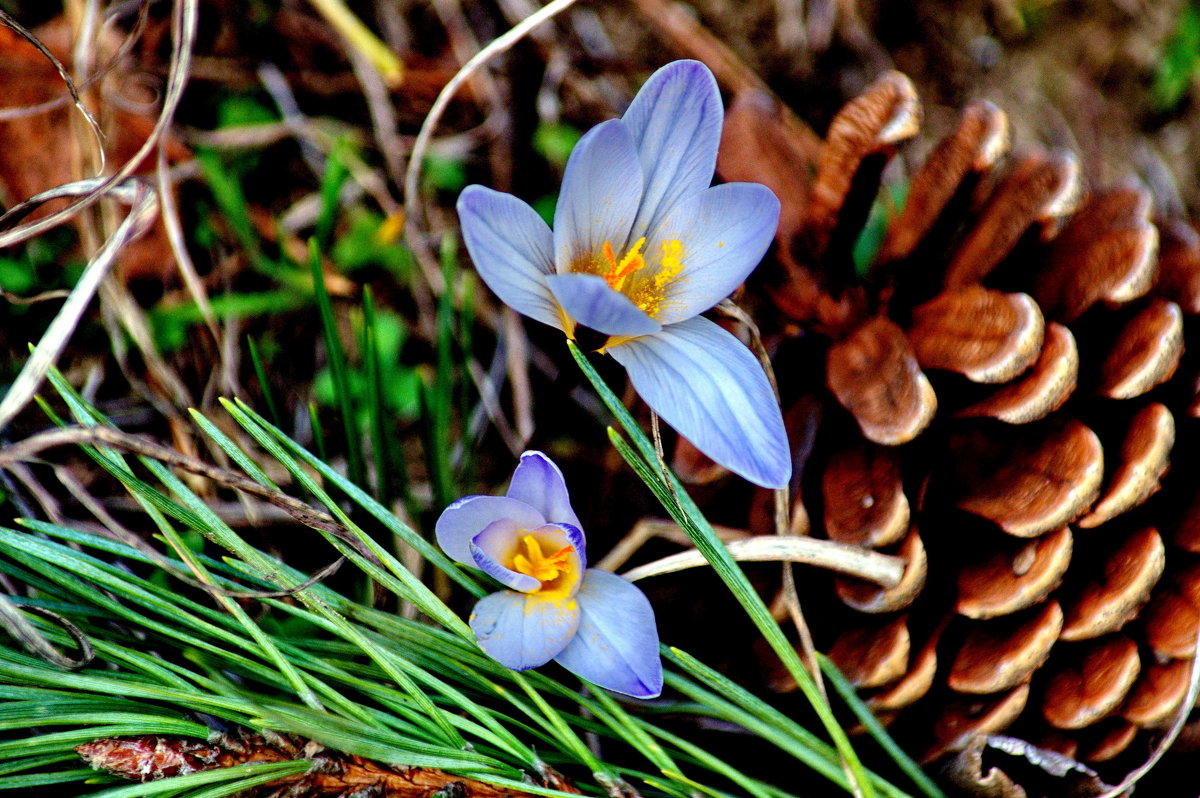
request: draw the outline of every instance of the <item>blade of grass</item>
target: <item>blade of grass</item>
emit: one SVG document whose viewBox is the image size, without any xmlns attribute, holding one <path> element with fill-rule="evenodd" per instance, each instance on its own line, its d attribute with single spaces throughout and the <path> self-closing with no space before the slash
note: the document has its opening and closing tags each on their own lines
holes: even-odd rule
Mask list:
<svg viewBox="0 0 1200 798">
<path fill-rule="evenodd" d="M 325 286 L 319 247 L 316 240 L 312 238 L 309 242 L 309 259 L 312 275 L 314 292 L 321 320 L 326 348 L 326 354 L 338 401 L 345 438 L 348 474 L 354 484 L 365 487 L 365 470 L 357 415 L 353 404 L 345 351 L 339 338 L 331 301 Z"/>
<path fill-rule="evenodd" d="M 366 405 L 375 465 L 375 498 L 386 506 L 392 506 L 395 499 L 401 496 L 411 518 L 416 509 L 409 488 L 407 470 L 402 457 L 397 456 L 392 437 L 388 435 L 385 417 L 383 378 L 377 339 L 375 306 L 372 289 L 368 286 L 363 289 L 361 349 L 366 373 Z"/>
<path fill-rule="evenodd" d="M 428 561 L 477 598 L 481 598 L 489 593 L 473 579 L 467 575 L 437 547 L 400 520 L 386 508 L 322 460 L 316 457 L 261 417 L 243 402 L 237 400 L 236 404 L 221 402 L 243 426 L 249 425 L 270 436 L 285 451 L 295 457 L 349 497 L 352 502 L 359 506 L 407 544 L 415 549 Z M 407 573 L 401 564 L 384 551 L 376 550 L 389 569 L 398 568 Z M 422 610 L 445 625 L 455 628 L 465 629 L 461 622 L 455 627 L 453 622 L 445 623 L 446 615 L 437 610 L 432 614 L 422 606 Z M 445 606 L 429 593 L 436 606 Z M 468 629 L 466 636 L 473 639 Z M 374 543 L 365 541 L 369 546 Z"/>
<path fill-rule="evenodd" d="M 687 534 L 745 610 L 813 707 L 864 797 L 872 798 L 874 790 L 866 777 L 866 773 L 845 732 L 841 727 L 794 649 L 747 578 L 673 473 L 664 467 L 661 474 L 655 466 L 658 458 L 653 446 L 624 406 L 599 375 L 573 341 L 568 341 L 569 350 L 586 377 L 633 441 L 641 457 L 626 445 L 618 448 L 622 455 L 655 492 L 665 509 Z M 610 427 L 609 435 L 615 446 L 619 437 Z M 634 464 L 640 460 L 641 468 Z"/>
<path fill-rule="evenodd" d="M 167 779 L 113 788 L 92 794 L 87 798 L 145 798 L 149 796 L 169 795 L 191 787 L 198 787 L 222 782 L 233 784 L 247 777 L 262 778 L 262 783 L 306 772 L 313 765 L 305 759 L 293 761 L 276 763 L 250 763 L 223 768 L 219 768 Z"/>
<path fill-rule="evenodd" d="M 279 425 L 280 419 L 271 387 L 261 360 L 257 346 L 252 336 L 247 336 L 246 340 L 249 353 L 253 366 L 266 406 L 268 415 L 274 424 Z"/>
<path fill-rule="evenodd" d="M 316 447 L 318 456 L 323 462 L 328 460 L 325 439 L 325 433 L 319 417 L 318 406 L 314 403 L 309 403 L 308 408 L 308 413 L 311 430 Z"/>
<path fill-rule="evenodd" d="M 320 205 L 314 235 L 318 250 L 324 252 L 329 251 L 332 241 L 332 234 L 341 205 L 339 201 L 341 190 L 349 173 L 345 163 L 346 152 L 349 146 L 348 142 L 343 138 L 339 138 L 332 144 L 326 160 L 326 167 L 319 193 Z"/>
<path fill-rule="evenodd" d="M 855 689 L 832 661 L 822 653 L 818 652 L 818 660 L 823 673 L 868 732 L 921 791 L 931 798 L 944 798 L 943 792 L 925 773 L 917 763 L 904 752 L 858 695 Z"/>
</svg>

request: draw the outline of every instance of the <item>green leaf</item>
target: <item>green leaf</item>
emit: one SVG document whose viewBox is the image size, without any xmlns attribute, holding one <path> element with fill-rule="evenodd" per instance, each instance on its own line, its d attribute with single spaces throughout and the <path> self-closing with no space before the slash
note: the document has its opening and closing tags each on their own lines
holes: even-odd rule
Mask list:
<svg viewBox="0 0 1200 798">
<path fill-rule="evenodd" d="M 652 445 L 624 406 L 608 387 L 573 341 L 568 341 L 569 350 L 579 366 L 609 409 L 617 418 L 638 449 L 638 454 L 626 446 L 617 448 L 629 464 L 652 489 L 669 514 L 684 530 L 749 616 L 800 688 L 817 714 L 866 798 L 875 795 L 863 768 L 844 731 L 834 717 L 831 709 L 817 689 L 815 683 L 758 594 L 678 480 L 658 458 Z M 616 446 L 619 438 L 610 427 L 610 438 Z"/>
</svg>

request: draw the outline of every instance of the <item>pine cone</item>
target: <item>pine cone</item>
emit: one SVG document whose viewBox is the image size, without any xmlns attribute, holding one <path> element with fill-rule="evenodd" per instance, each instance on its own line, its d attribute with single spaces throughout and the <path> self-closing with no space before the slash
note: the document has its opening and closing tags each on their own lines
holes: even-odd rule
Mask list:
<svg viewBox="0 0 1200 798">
<path fill-rule="evenodd" d="M 866 273 L 856 271 L 855 248 L 877 197 L 888 197 L 898 146 L 919 133 L 922 113 L 908 78 L 891 72 L 836 115 L 814 166 L 808 141 L 792 132 L 760 94 L 737 97 L 730 110 L 719 168 L 723 179 L 763 181 L 782 198 L 784 210 L 773 263 L 765 265 L 765 291 L 789 323 L 776 339 L 775 363 L 796 451 L 796 512 L 809 517 L 813 534 L 904 556 L 909 563 L 902 583 L 888 590 L 841 577 L 832 580 L 845 612 L 825 612 L 830 597 L 818 597 L 817 638 L 912 751 L 927 761 L 964 746 L 974 734 L 1001 731 L 1094 764 L 1115 758 L 1143 733 L 1171 723 L 1184 701 L 1200 618 L 1200 504 L 1196 497 L 1197 367 L 1182 354 L 1200 311 L 1200 234 L 1182 218 L 1156 218 L 1154 199 L 1143 185 L 1086 186 L 1072 153 L 1032 148 L 1011 153 L 1005 114 L 986 102 L 973 103 L 912 175 L 903 209 L 892 217 Z"/>
</svg>

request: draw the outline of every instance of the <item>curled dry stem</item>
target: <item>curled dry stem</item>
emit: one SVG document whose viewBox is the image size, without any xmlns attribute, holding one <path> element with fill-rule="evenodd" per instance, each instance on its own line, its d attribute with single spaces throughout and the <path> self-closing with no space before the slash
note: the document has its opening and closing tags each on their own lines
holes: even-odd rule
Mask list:
<svg viewBox="0 0 1200 798">
<path fill-rule="evenodd" d="M 29 652 L 64 670 L 74 670 L 84 667 L 94 659 L 94 649 L 86 635 L 62 616 L 43 608 L 29 606 L 22 609 L 46 617 L 60 625 L 74 641 L 80 650 L 80 656 L 75 660 L 61 653 L 22 613 L 20 608 L 4 595 L 0 595 L 0 625 Z"/>
<path fill-rule="evenodd" d="M 764 535 L 728 540 L 725 545 L 733 559 L 740 561 L 773 561 L 814 566 L 868 581 L 886 588 L 898 583 L 903 573 L 905 563 L 902 559 L 858 547 L 803 536 L 781 535 Z M 625 572 L 623 576 L 631 581 L 672 573 L 682 570 L 706 565 L 707 561 L 699 551 L 690 550 L 668 556 Z M 659 521 L 652 523 L 673 526 L 670 522 Z"/>
<path fill-rule="evenodd" d="M 439 295 L 447 288 L 440 272 L 436 257 L 421 234 L 421 226 L 425 219 L 420 197 L 419 182 L 423 161 L 429 149 L 433 134 L 453 97 L 480 67 L 494 56 L 506 51 L 527 35 L 534 28 L 569 8 L 577 0 L 553 0 L 484 47 L 463 65 L 437 96 L 417 135 L 406 171 L 403 190 L 407 240 L 415 255 L 421 270 L 430 288 Z"/>
<path fill-rule="evenodd" d="M 166 90 L 161 111 L 149 136 L 136 153 L 113 174 L 101 179 L 86 193 L 60 195 L 80 197 L 77 201 L 60 210 L 23 225 L 7 229 L 29 213 L 29 207 L 21 210 L 26 203 L 22 203 L 0 217 L 0 249 L 32 238 L 65 222 L 121 187 L 159 143 L 170 123 L 180 100 L 188 78 L 197 24 L 198 0 L 176 0 L 172 21 L 173 49 Z"/>
</svg>

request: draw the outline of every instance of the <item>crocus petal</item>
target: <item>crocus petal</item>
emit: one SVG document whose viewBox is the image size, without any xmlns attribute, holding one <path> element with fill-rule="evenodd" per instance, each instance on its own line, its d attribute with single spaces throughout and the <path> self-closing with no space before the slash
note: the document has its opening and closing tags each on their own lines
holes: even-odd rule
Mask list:
<svg viewBox="0 0 1200 798">
<path fill-rule="evenodd" d="M 681 321 L 707 310 L 734 291 L 758 264 L 774 238 L 780 212 L 780 202 L 767 187 L 752 183 L 731 183 L 714 187 L 679 202 L 651 234 L 647 252 L 658 252 L 663 241 L 678 240 L 683 244 L 683 267 L 677 278 L 667 284 L 666 293 L 654 317 L 664 326 Z"/>
<path fill-rule="evenodd" d="M 536 320 L 561 329 L 560 314 L 545 284 L 545 276 L 553 271 L 553 234 L 538 214 L 527 204 L 513 196 L 473 184 L 463 190 L 457 204 L 464 241 L 480 276 L 501 301 L 519 312 Z"/>
<path fill-rule="evenodd" d="M 641 207 L 634 225 L 634 239 L 653 229 L 678 201 L 701 191 L 710 185 L 714 173 L 723 117 L 722 104 L 716 82 L 708 68 L 695 60 L 674 61 L 655 72 L 640 90 L 622 119 L 628 128 L 636 144 L 645 178 Z"/>
<path fill-rule="evenodd" d="M 489 525 L 504 518 L 522 528 L 535 529 L 545 524 L 547 520 L 537 510 L 524 502 L 513 498 L 477 495 L 471 495 L 453 502 L 442 513 L 435 524 L 435 535 L 439 545 L 448 556 L 461 563 L 472 566 L 476 565 L 470 550 L 471 541 Z"/>
<path fill-rule="evenodd" d="M 649 602 L 639 588 L 616 574 L 589 568 L 576 599 L 581 610 L 578 631 L 555 661 L 582 678 L 603 688 L 642 698 L 655 697 L 661 693 L 663 679 L 658 636 L 653 611 Z"/>
<path fill-rule="evenodd" d="M 516 670 L 522 670 L 543 665 L 562 651 L 576 633 L 581 618 L 577 600 L 571 597 L 549 599 L 541 596 L 503 591 L 483 598 L 476 604 L 469 621 L 479 644 L 485 652 L 506 667 Z"/>
<path fill-rule="evenodd" d="M 490 524 L 471 540 L 470 551 L 474 564 L 505 586 L 523 593 L 533 592 L 541 587 L 541 582 L 532 576 L 514 571 L 505 565 L 518 550 L 522 536 L 530 530 L 506 518 L 495 521 Z"/>
<path fill-rule="evenodd" d="M 511 481 L 507 496 L 522 501 L 538 510 L 548 521 L 569 524 L 578 530 L 582 530 L 582 525 L 572 507 L 566 485 L 559 467 L 542 452 L 531 450 L 523 453 Z M 582 553 L 582 537 L 579 549 Z"/>
<path fill-rule="evenodd" d="M 554 218 L 553 235 L 556 269 L 564 273 L 581 258 L 600 258 L 604 243 L 609 242 L 619 258 L 623 254 L 642 197 L 642 173 L 633 139 L 621 120 L 610 120 L 595 127 L 583 136 L 571 153 L 566 167 Z"/>
<path fill-rule="evenodd" d="M 663 328 L 662 332 L 610 347 L 607 351 L 627 369 L 633 386 L 652 409 L 707 456 L 754 483 L 769 488 L 785 488 L 791 474 L 791 461 L 780 409 L 760 364 L 744 345 L 718 325 L 700 316 Z"/>
<path fill-rule="evenodd" d="M 650 334 L 661 329 L 661 325 L 642 310 L 626 296 L 610 287 L 602 276 L 591 274 L 562 274 L 546 277 L 549 290 L 567 315 L 577 322 L 606 335 L 634 336 Z"/>
</svg>

